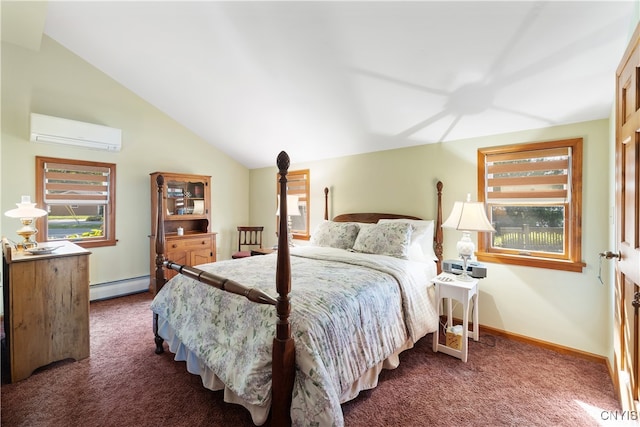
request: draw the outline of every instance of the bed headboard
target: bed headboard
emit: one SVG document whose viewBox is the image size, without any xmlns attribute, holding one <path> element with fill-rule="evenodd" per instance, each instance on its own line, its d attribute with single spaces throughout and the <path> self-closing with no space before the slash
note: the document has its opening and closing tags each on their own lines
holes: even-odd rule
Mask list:
<svg viewBox="0 0 640 427">
<path fill-rule="evenodd" d="M 424 219 L 410 215 L 387 213 L 348 213 L 335 216 L 331 221 L 340 222 L 349 222 L 376 223 L 381 219 L 404 219 L 421 220 Z M 436 217 L 434 227 L 434 251 L 438 259 L 437 264 L 438 274 L 441 270 L 443 248 L 442 247 L 443 237 L 441 225 L 442 225 L 442 195 L 443 183 L 439 180 L 436 185 L 437 195 L 437 206 Z M 328 221 L 328 202 L 329 188 L 324 188 L 325 200 L 325 208 L 324 219 Z"/>
<path fill-rule="evenodd" d="M 379 213 L 349 213 L 339 215 L 333 218 L 332 221 L 339 222 L 350 222 L 373 223 L 377 223 L 381 219 L 408 219 L 419 220 L 423 219 L 413 216 L 397 214 Z"/>
</svg>

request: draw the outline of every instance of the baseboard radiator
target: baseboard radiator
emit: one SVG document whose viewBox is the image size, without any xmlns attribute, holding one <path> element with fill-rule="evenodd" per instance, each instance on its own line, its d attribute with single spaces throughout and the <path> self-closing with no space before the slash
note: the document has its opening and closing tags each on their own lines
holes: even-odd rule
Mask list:
<svg viewBox="0 0 640 427">
<path fill-rule="evenodd" d="M 150 278 L 148 275 L 139 277 L 104 283 L 98 284 L 92 284 L 90 287 L 90 300 L 94 301 L 112 298 L 147 291 L 149 288 Z"/>
</svg>

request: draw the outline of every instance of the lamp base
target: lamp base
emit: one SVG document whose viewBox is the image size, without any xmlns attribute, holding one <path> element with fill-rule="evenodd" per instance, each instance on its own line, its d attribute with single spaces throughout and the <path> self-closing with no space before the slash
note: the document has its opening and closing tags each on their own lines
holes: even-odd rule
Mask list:
<svg viewBox="0 0 640 427">
<path fill-rule="evenodd" d="M 468 275 L 467 270 L 468 261 L 471 257 L 467 255 L 460 255 L 463 261 L 463 270 L 462 275 L 458 276 L 457 280 L 462 281 L 472 281 L 473 279 L 472 277 Z"/>
<path fill-rule="evenodd" d="M 463 231 L 463 235 L 460 241 L 458 241 L 456 247 L 460 257 L 463 261 L 463 269 L 462 273 L 458 278 L 459 281 L 469 281 L 473 280 L 467 273 L 467 268 L 468 262 L 471 258 L 475 250 L 475 246 L 473 242 L 470 238 L 470 233 L 467 231 Z"/>
<path fill-rule="evenodd" d="M 16 249 L 24 249 L 24 250 L 33 248 L 38 246 L 37 242 L 31 239 L 37 233 L 37 229 L 33 228 L 30 220 L 27 224 L 24 219 L 23 221 L 24 226 L 20 229 L 15 232 L 23 238 L 23 241 L 16 245 Z"/>
<path fill-rule="evenodd" d="M 473 280 L 474 280 L 474 278 L 465 273 L 462 274 L 456 278 L 456 280 L 464 282 L 469 282 Z"/>
<path fill-rule="evenodd" d="M 24 240 L 24 241 L 20 243 L 15 247 L 19 250 L 25 250 L 32 249 L 38 246 L 37 242 L 36 242 L 29 240 Z"/>
</svg>

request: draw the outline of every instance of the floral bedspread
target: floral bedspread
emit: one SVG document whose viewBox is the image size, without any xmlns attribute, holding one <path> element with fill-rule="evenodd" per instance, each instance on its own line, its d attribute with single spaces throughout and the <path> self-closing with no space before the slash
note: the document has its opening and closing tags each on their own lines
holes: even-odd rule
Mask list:
<svg viewBox="0 0 640 427">
<path fill-rule="evenodd" d="M 364 255 L 331 248 L 297 247 L 291 249 L 291 324 L 296 347 L 296 373 L 291 414 L 294 426 L 344 425 L 339 399 L 363 373 L 387 358 L 410 339 L 413 343 L 426 334 L 437 329 L 437 313 L 434 302 L 427 291 L 430 279 L 435 275 L 435 266 L 378 255 Z M 199 357 L 235 394 L 252 405 L 269 406 L 271 397 L 271 352 L 277 314 L 273 306 L 253 303 L 242 297 L 224 292 L 203 284 L 194 285 L 194 280 L 178 275 L 165 285 L 152 302 L 151 309 L 169 322 L 176 335 L 185 346 Z M 203 265 L 199 268 L 262 290 L 275 297 L 275 254 Z"/>
</svg>

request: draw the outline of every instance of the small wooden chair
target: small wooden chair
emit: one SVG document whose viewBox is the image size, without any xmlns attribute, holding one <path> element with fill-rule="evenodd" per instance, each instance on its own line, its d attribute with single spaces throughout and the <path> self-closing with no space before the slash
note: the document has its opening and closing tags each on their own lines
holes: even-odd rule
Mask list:
<svg viewBox="0 0 640 427">
<path fill-rule="evenodd" d="M 250 247 L 255 247 L 262 248 L 262 235 L 264 227 L 262 226 L 237 226 L 238 234 L 238 251 L 232 254 L 232 259 L 237 259 L 251 256 L 251 252 Z M 249 248 L 248 250 L 244 248 Z"/>
</svg>

